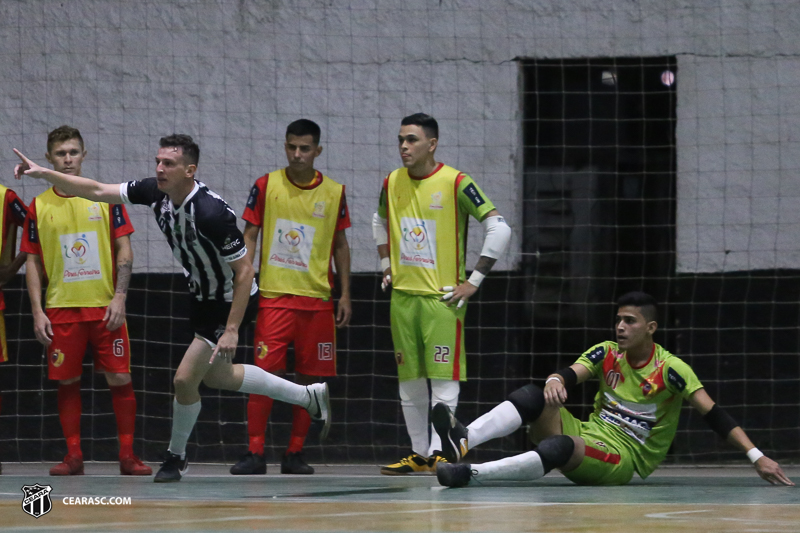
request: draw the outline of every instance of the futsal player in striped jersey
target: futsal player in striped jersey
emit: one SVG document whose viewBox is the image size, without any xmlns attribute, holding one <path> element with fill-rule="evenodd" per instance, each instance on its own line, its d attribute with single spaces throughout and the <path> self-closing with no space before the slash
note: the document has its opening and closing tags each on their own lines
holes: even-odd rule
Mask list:
<svg viewBox="0 0 800 533">
<path fill-rule="evenodd" d="M 5 304 L 2 287 L 14 277 L 26 260 L 27 253 L 21 251 L 17 253 L 16 248 L 17 228 L 23 226 L 27 211 L 25 204 L 14 191 L 0 184 L 0 206 L 2 206 L 2 213 L 0 213 L 0 363 L 8 362 L 9 358 L 7 344 L 4 311 Z M 2 391 L 0 391 L 0 413 L 2 409 Z M 0 475 L 2 472 L 2 466 L 0 462 Z"/>
<path fill-rule="evenodd" d="M 247 250 L 242 233 L 237 227 L 235 213 L 224 200 L 195 179 L 200 152 L 198 146 L 189 135 L 172 135 L 161 138 L 156 159 L 156 177 L 118 184 L 107 184 L 43 168 L 15 150 L 22 162 L 14 171 L 18 179 L 24 175 L 45 179 L 67 193 L 98 202 L 138 204 L 150 207 L 176 258 L 183 267 L 191 295 L 190 321 L 195 337 L 185 353 L 174 377 L 175 397 L 173 404 L 172 433 L 165 459 L 155 477 L 156 482 L 178 482 L 189 467 L 185 447 L 202 407 L 198 387 L 202 381 L 209 387 L 264 395 L 308 409 L 312 418 L 324 422 L 322 437 L 326 436 L 330 421 L 327 384 L 314 384 L 304 387 L 270 374 L 253 365 L 231 364 L 238 342 L 239 329 L 249 309 L 255 310 L 257 289 L 252 265 L 246 258 Z"/>
<path fill-rule="evenodd" d="M 648 477 L 664 459 L 676 434 L 682 403 L 686 401 L 701 414 L 712 430 L 748 457 L 761 477 L 772 484 L 794 485 L 778 464 L 758 450 L 735 420 L 712 400 L 690 366 L 652 340 L 657 327 L 657 302 L 647 293 L 633 292 L 622 296 L 617 303 L 616 342 L 607 341 L 589 348 L 571 366 L 550 375 L 542 387 L 532 384 L 512 392 L 507 400 L 465 427 L 453 416 L 446 404 L 435 404 L 432 414 L 433 424 L 443 444 L 443 453 L 450 463 L 440 465 L 436 475 L 442 485 L 453 487 L 502 481 L 530 481 L 540 478 L 553 469 L 559 469 L 569 480 L 582 485 L 620 485 L 628 483 L 636 472 L 642 479 Z M 495 461 L 480 464 L 456 463 L 473 448 L 489 440 L 510 434 L 527 424 L 531 440 L 537 444 L 536 450 Z M 592 378 L 600 381 L 593 411 L 586 422 L 579 421 L 563 405 L 573 387 Z"/>
<path fill-rule="evenodd" d="M 478 289 L 484 277 L 507 247 L 512 231 L 494 206 L 469 175 L 436 161 L 435 156 L 439 133 L 437 121 L 428 115 L 419 113 L 402 119 L 398 140 L 403 167 L 394 171 L 384 180 L 378 211 L 373 218 L 373 229 L 383 272 L 383 286 L 393 286 L 391 298 L 391 328 L 399 380 L 399 393 L 407 430 L 411 440 L 412 454 L 380 469 L 384 475 L 398 475 L 433 471 L 442 459 L 439 439 L 435 432 L 429 439 L 429 415 L 431 403 L 445 402 L 454 412 L 457 404 L 461 381 L 466 381 L 466 359 L 463 328 L 467 301 Z M 479 260 L 468 280 L 465 274 L 466 236 L 469 215 L 481 222 L 486 232 Z"/>
<path fill-rule="evenodd" d="M 103 204 L 74 196 L 55 186 L 37 196 L 31 203 L 27 216 L 21 249 L 27 253 L 26 276 L 36 338 L 46 347 L 49 379 L 58 381 L 58 403 L 59 417 L 67 445 L 67 453 L 62 462 L 49 469 L 52 476 L 84 474 L 84 468 L 80 437 L 82 363 L 88 344 L 93 348 L 95 369 L 103 372 L 110 390 L 118 428 L 120 473 L 126 475 L 150 475 L 153 471 L 133 454 L 133 440 L 137 406 L 130 375 L 130 349 L 125 314 L 127 292 L 132 270 L 133 255 L 129 236 L 134 231 L 124 206 Z M 79 177 L 86 152 L 80 130 L 65 125 L 49 132 L 46 157 L 56 172 Z M 47 286 L 44 310 L 41 302 L 42 286 L 46 282 Z"/>
<path fill-rule="evenodd" d="M 255 363 L 266 371 L 281 375 L 285 374 L 288 343 L 295 344 L 294 370 L 296 383 L 309 384 L 336 375 L 336 343 L 335 326 L 344 327 L 349 323 L 351 312 L 350 289 L 350 253 L 345 231 L 351 225 L 343 186 L 314 169 L 314 161 L 322 151 L 319 126 L 311 120 L 300 119 L 287 126 L 284 146 L 289 166 L 260 177 L 252 188 L 243 217 L 247 221 L 244 234 L 249 259 L 252 264 L 258 237 L 261 232 L 260 277 L 260 296 L 255 338 Z M 265 430 L 273 402 L 272 398 L 251 394 L 248 403 L 249 452 L 230 470 L 232 474 L 266 474 L 264 451 Z M 288 447 L 281 461 L 281 474 L 312 474 L 315 470 L 304 461 L 301 453 L 310 423 L 308 412 L 294 405 L 292 428 Z M 332 259 L 340 281 L 341 291 L 336 316 L 331 292 L 333 282 Z"/>
</svg>

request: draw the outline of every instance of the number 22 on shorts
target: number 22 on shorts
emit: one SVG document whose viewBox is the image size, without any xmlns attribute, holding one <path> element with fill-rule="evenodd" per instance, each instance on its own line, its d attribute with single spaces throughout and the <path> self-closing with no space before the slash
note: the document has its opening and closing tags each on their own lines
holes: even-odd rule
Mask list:
<svg viewBox="0 0 800 533">
<path fill-rule="evenodd" d="M 445 346 L 438 345 L 433 347 L 435 348 L 434 355 L 434 362 L 437 363 L 445 363 L 445 364 L 450 362 L 449 355 L 450 357 L 450 346 Z"/>
</svg>

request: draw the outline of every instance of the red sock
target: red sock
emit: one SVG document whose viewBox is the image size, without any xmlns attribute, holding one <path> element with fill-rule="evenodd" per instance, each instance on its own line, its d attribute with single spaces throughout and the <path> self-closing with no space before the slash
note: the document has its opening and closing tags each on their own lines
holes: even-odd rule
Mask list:
<svg viewBox="0 0 800 533">
<path fill-rule="evenodd" d="M 120 447 L 119 456 L 124 457 L 133 455 L 133 438 L 135 423 L 136 410 L 137 406 L 132 384 L 130 382 L 121 386 L 109 386 L 112 396 L 112 402 L 117 422 Z"/>
<path fill-rule="evenodd" d="M 273 404 L 273 399 L 264 395 L 250 394 L 248 402 L 248 423 L 249 451 L 255 454 L 263 455 L 264 451 L 264 446 L 265 434 L 267 423 Z"/>
<path fill-rule="evenodd" d="M 58 402 L 59 416 L 63 432 L 66 439 L 68 450 L 68 454 L 74 456 L 82 456 L 80 444 L 80 422 L 82 406 L 81 401 L 80 380 L 68 385 L 59 385 L 58 390 Z"/>
<path fill-rule="evenodd" d="M 297 405 L 293 405 L 292 409 L 293 413 L 293 419 L 289 445 L 286 453 L 296 453 L 302 450 L 311 422 L 310 416 L 307 410 Z"/>
</svg>

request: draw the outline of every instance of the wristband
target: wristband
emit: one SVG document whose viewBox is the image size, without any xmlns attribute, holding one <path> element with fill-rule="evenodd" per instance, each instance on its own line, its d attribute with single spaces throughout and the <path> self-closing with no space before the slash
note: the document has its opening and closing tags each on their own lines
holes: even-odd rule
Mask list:
<svg viewBox="0 0 800 533">
<path fill-rule="evenodd" d="M 570 367 L 565 368 L 556 372 L 552 373 L 561 377 L 563 381 L 564 386 L 567 390 L 571 390 L 577 383 L 577 375 L 575 371 Z"/>
<path fill-rule="evenodd" d="M 760 458 L 764 456 L 764 455 L 758 448 L 754 447 L 754 448 L 750 449 L 746 454 L 751 463 L 755 464 Z"/>
<path fill-rule="evenodd" d="M 474 270 L 467 281 L 476 287 L 479 287 L 483 280 L 486 276 L 480 272 L 476 270 Z"/>
<path fill-rule="evenodd" d="M 551 381 L 558 381 L 563 384 L 561 378 L 558 376 L 551 376 L 547 378 L 545 382 L 545 385 Z"/>
<path fill-rule="evenodd" d="M 381 267 L 381 271 L 384 272 L 389 268 L 391 267 L 391 262 L 389 257 L 383 257 L 385 258 L 381 258 L 380 263 Z"/>
</svg>

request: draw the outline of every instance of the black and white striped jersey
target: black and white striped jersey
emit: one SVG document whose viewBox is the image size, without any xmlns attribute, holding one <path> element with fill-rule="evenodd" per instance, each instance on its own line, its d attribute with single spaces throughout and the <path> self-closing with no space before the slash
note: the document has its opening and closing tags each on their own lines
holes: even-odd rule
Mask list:
<svg viewBox="0 0 800 533">
<path fill-rule="evenodd" d="M 213 300 L 231 302 L 233 294 L 233 271 L 228 263 L 244 257 L 247 251 L 242 233 L 237 226 L 235 213 L 222 198 L 200 182 L 195 181 L 194 188 L 179 207 L 174 206 L 169 196 L 158 189 L 156 178 L 149 178 L 139 181 L 132 181 L 120 184 L 120 195 L 124 203 L 151 206 L 159 226 L 172 250 L 175 257 L 182 265 L 191 293 L 200 301 Z M 258 291 L 254 282 L 251 295 Z"/>
</svg>

